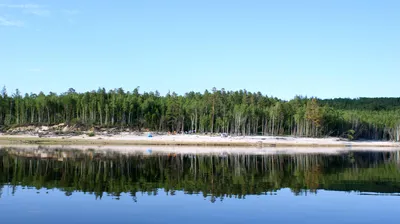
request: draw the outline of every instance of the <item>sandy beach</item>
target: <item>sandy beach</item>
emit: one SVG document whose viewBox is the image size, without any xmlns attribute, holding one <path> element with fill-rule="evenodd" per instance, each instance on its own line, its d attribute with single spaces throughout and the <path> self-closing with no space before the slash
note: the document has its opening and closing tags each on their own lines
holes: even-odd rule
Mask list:
<svg viewBox="0 0 400 224">
<path fill-rule="evenodd" d="M 194 135 L 153 135 L 153 137 L 148 137 L 146 133 L 141 134 L 123 133 L 113 135 L 96 135 L 90 138 L 87 134 L 76 136 L 60 136 L 40 137 L 36 135 L 10 135 L 0 134 L 0 145 L 34 144 L 43 145 L 133 145 L 140 145 L 153 146 L 157 145 L 164 146 L 203 146 L 226 147 L 252 147 L 256 148 L 275 147 L 311 147 L 315 148 L 320 147 L 334 147 L 338 148 L 361 147 L 370 147 L 379 148 L 383 147 L 400 148 L 400 143 L 396 142 L 382 141 L 347 141 L 336 138 L 311 138 L 289 137 L 265 136 L 224 137 L 218 136 Z"/>
</svg>

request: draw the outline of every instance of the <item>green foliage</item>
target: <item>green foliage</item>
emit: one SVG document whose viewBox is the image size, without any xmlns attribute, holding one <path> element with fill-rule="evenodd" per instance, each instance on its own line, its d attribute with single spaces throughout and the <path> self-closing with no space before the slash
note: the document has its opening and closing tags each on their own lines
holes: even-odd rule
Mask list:
<svg viewBox="0 0 400 224">
<path fill-rule="evenodd" d="M 26 94 L 22 96 L 18 89 L 14 94 L 8 95 L 5 87 L 0 96 L 0 126 L 45 125 L 64 123 L 78 127 L 83 131 L 93 126 L 104 127 L 124 127 L 139 130 L 182 132 L 196 131 L 196 133 L 228 133 L 232 135 L 287 135 L 313 137 L 330 136 L 342 137 L 349 129 L 354 130 L 355 134 L 349 134 L 353 139 L 400 140 L 400 98 L 371 98 L 322 100 L 297 96 L 289 101 L 285 101 L 244 90 L 234 91 L 219 90 L 213 87 L 212 91 L 196 92 L 190 92 L 183 95 L 179 95 L 173 92 L 162 96 L 157 92 L 149 92 L 139 93 L 139 87 L 129 92 L 120 88 L 107 91 L 103 88 L 93 91 L 78 94 L 72 87 L 66 92 L 59 95 L 52 93 Z"/>
<path fill-rule="evenodd" d="M 348 140 L 351 141 L 354 139 L 355 131 L 351 129 L 352 130 L 348 130 L 347 135 Z"/>
<path fill-rule="evenodd" d="M 87 135 L 90 137 L 94 137 L 95 135 L 96 134 L 92 131 L 93 132 L 89 132 Z"/>
<path fill-rule="evenodd" d="M 345 110 L 358 110 L 370 111 L 393 110 L 400 110 L 400 98 L 388 98 L 390 97 L 382 98 L 384 97 L 378 98 L 369 98 L 363 97 L 361 98 L 352 99 L 348 98 L 339 98 L 333 99 L 317 100 L 322 105 L 326 105 L 331 106 L 338 109 Z"/>
</svg>

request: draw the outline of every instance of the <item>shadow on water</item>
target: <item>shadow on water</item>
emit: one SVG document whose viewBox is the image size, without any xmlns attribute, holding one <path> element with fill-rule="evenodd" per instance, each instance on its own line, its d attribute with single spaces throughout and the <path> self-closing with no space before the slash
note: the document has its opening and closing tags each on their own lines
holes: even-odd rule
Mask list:
<svg viewBox="0 0 400 224">
<path fill-rule="evenodd" d="M 211 197 L 212 201 L 217 199 L 222 200 L 226 197 L 244 198 L 248 195 L 274 194 L 278 189 L 289 188 L 296 195 L 315 193 L 320 189 L 338 191 L 355 191 L 365 195 L 385 194 L 396 195 L 400 192 L 400 152 L 350 152 L 332 155 L 322 154 L 300 154 L 254 155 L 232 154 L 210 155 L 134 153 L 130 154 L 108 151 L 61 149 L 25 149 L 8 147 L 0 149 L 0 198 L 2 188 L 9 185 L 13 190 L 12 194 L 18 194 L 17 186 L 52 189 L 59 189 L 69 196 L 78 191 L 93 194 L 98 198 L 108 195 L 118 199 L 124 193 L 129 193 L 135 201 L 137 193 L 145 193 L 156 196 L 161 189 L 170 195 L 174 195 L 176 191 L 183 191 L 187 194 L 201 194 L 205 197 Z"/>
</svg>

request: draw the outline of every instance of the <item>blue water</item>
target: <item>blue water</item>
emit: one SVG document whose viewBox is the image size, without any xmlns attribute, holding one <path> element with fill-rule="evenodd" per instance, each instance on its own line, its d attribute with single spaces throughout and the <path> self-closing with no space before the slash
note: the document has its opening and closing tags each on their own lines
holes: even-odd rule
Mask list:
<svg viewBox="0 0 400 224">
<path fill-rule="evenodd" d="M 201 195 L 189 195 L 178 191 L 174 196 L 168 195 L 160 189 L 158 195 L 139 194 L 135 202 L 129 194 L 122 194 L 118 200 L 110 195 L 97 200 L 94 195 L 75 192 L 70 196 L 66 196 L 64 192 L 57 190 L 51 190 L 17 187 L 18 194 L 12 195 L 12 188 L 7 186 L 3 190 L 3 194 L 0 200 L 0 211 L 2 223 L 136 223 L 336 223 L 399 223 L 398 216 L 400 209 L 400 197 L 396 196 L 370 195 L 361 195 L 357 193 L 350 193 L 320 190 L 315 194 L 296 196 L 288 189 L 283 189 L 271 195 L 247 196 L 243 199 L 231 198 L 225 198 L 211 203 L 209 197 L 205 198 Z"/>
<path fill-rule="evenodd" d="M 29 148 L 0 148 L 0 224 L 19 223 L 168 223 L 302 223 L 330 223 L 334 224 L 343 223 L 400 223 L 398 216 L 400 209 L 400 152 L 344 152 L 336 154 L 241 155 L 237 154 L 217 155 L 158 154 L 123 153 L 108 151 L 61 149 L 49 149 L 41 147 L 35 149 Z"/>
</svg>

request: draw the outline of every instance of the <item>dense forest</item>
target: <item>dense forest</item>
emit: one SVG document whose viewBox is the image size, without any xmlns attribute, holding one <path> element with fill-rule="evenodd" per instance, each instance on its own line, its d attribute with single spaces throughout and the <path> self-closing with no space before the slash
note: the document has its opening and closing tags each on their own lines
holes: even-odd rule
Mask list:
<svg viewBox="0 0 400 224">
<path fill-rule="evenodd" d="M 228 133 L 232 135 L 286 135 L 312 137 L 322 137 L 329 136 L 342 137 L 350 139 L 367 139 L 400 141 L 400 98 L 378 98 L 336 99 L 324 100 L 299 96 L 287 101 L 264 95 L 259 92 L 253 93 L 245 90 L 235 91 L 229 91 L 214 88 L 210 91 L 206 90 L 204 93 L 190 92 L 183 95 L 179 95 L 173 92 L 162 96 L 157 92 L 148 92 L 140 93 L 138 87 L 131 91 L 126 91 L 121 88 L 107 91 L 103 88 L 93 91 L 78 94 L 72 87 L 66 92 L 61 94 L 51 93 L 28 94 L 22 95 L 18 89 L 10 95 L 4 87 L 0 95 L 0 131 L 12 127 L 30 125 L 49 125 L 63 123 L 88 127 L 118 127 L 139 130 L 182 132 L 211 133 Z"/>
<path fill-rule="evenodd" d="M 218 198 L 232 197 L 243 198 L 247 195 L 266 194 L 285 188 L 290 188 L 294 194 L 316 193 L 318 189 L 348 191 L 388 193 L 398 193 L 400 189 L 400 152 L 352 152 L 335 155 L 296 154 L 290 155 L 255 155 L 235 154 L 221 155 L 155 154 L 149 155 L 139 154 L 124 154 L 110 151 L 100 152 L 96 150 L 75 150 L 67 149 L 49 150 L 45 149 L 29 150 L 6 148 L 0 151 L 0 199 L 2 185 L 9 185 L 14 188 L 13 195 L 18 186 L 52 189 L 56 188 L 70 195 L 77 191 L 94 194 L 99 199 L 105 194 L 118 198 L 125 193 L 130 194 L 136 201 L 138 194 L 144 194 L 157 195 L 161 189 L 171 195 L 178 191 L 183 191 L 187 194 L 201 194 L 205 197 L 211 197 L 212 202 Z"/>
</svg>

